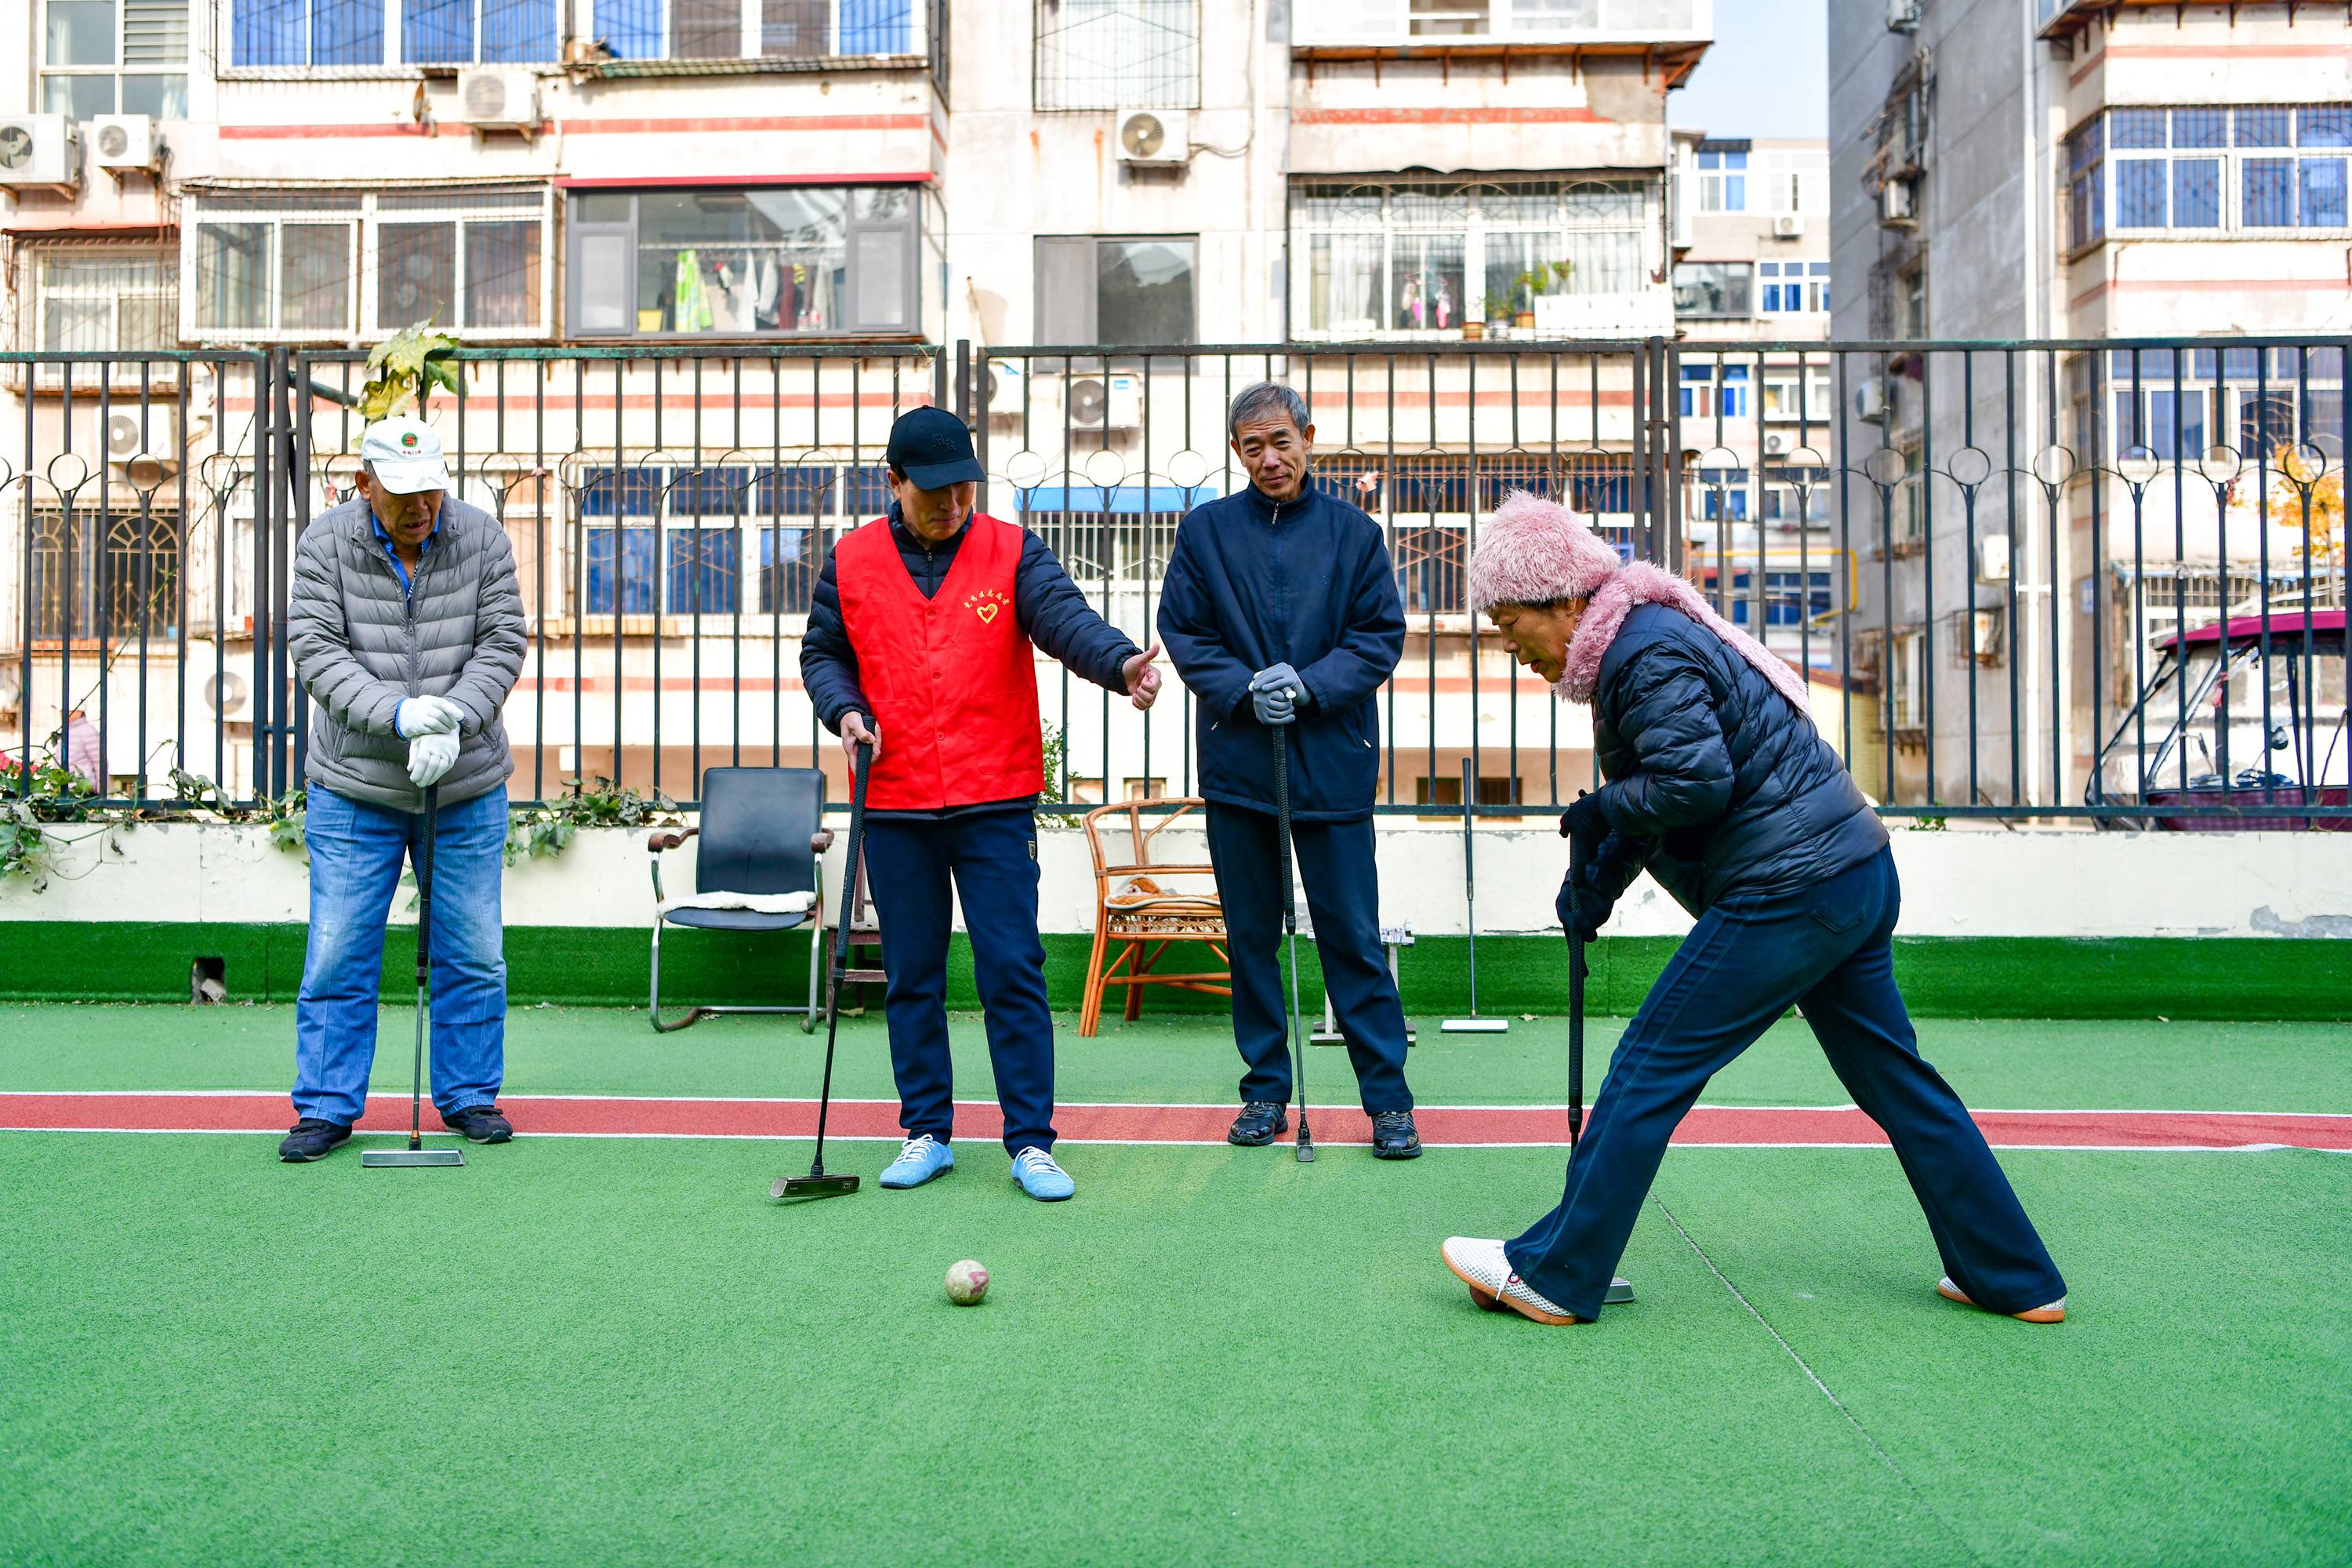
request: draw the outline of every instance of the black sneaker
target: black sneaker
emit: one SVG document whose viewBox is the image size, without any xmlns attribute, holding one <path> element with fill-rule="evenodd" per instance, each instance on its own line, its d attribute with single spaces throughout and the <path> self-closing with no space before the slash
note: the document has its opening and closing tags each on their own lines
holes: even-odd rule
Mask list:
<svg viewBox="0 0 2352 1568">
<path fill-rule="evenodd" d="M 477 1144 L 500 1143 L 510 1141 L 513 1136 L 513 1127 L 494 1105 L 477 1105 L 443 1116 L 445 1126 Z"/>
<path fill-rule="evenodd" d="M 1251 1101 L 1246 1103 L 1228 1131 L 1228 1143 L 1242 1146 L 1262 1146 L 1271 1143 L 1276 1135 L 1289 1130 L 1285 1105 L 1276 1102 Z"/>
<path fill-rule="evenodd" d="M 1423 1149 L 1411 1110 L 1393 1110 L 1376 1113 L 1371 1116 L 1374 1136 L 1373 1152 L 1376 1158 L 1397 1160 L 1413 1159 L 1421 1155 Z"/>
<path fill-rule="evenodd" d="M 299 1120 L 278 1147 L 278 1158 L 286 1163 L 306 1163 L 321 1159 L 334 1148 L 352 1138 L 352 1126 L 322 1119 L 306 1117 Z"/>
</svg>

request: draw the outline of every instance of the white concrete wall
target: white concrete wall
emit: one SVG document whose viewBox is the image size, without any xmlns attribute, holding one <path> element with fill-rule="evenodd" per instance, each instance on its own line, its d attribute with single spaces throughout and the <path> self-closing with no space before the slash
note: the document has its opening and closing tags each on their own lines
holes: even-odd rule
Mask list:
<svg viewBox="0 0 2352 1568">
<path fill-rule="evenodd" d="M 1906 892 L 1901 933 L 1918 937 L 2352 936 L 2352 835 L 1916 831 L 1896 826 L 1893 842 Z M 0 879 L 0 921 L 298 922 L 306 917 L 305 862 L 271 846 L 264 830 L 240 826 L 146 826 L 129 830 L 64 826 L 65 846 L 44 892 L 21 878 Z M 520 863 L 506 874 L 505 919 L 516 926 L 633 926 L 649 923 L 653 905 L 643 832 L 583 831 L 561 858 Z M 1465 929 L 1459 822 L 1408 820 L 1382 824 L 1379 840 L 1383 925 L 1410 924 L 1418 935 L 1456 935 Z M 1476 841 L 1481 933 L 1524 933 L 1557 930 L 1551 910 L 1567 850 L 1549 823 L 1480 828 Z M 1051 931 L 1091 931 L 1094 889 L 1083 832 L 1050 827 L 1041 833 L 1041 924 Z M 1612 935 L 1677 935 L 1690 920 L 1645 878 L 1632 889 L 1609 930 Z M 1207 859 L 1200 833 L 1166 832 L 1157 859 Z M 693 886 L 692 845 L 664 857 L 665 884 L 675 892 Z M 842 847 L 828 858 L 829 886 L 837 899 Z M 410 921 L 404 895 L 395 900 L 395 921 Z"/>
</svg>

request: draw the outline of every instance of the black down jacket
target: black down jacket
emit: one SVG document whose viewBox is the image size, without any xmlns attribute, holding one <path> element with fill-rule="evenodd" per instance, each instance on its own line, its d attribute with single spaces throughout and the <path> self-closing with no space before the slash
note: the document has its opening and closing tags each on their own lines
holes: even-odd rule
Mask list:
<svg viewBox="0 0 2352 1568">
<path fill-rule="evenodd" d="M 1771 683 L 1716 634 L 1670 606 L 1644 604 L 1628 614 L 1601 664 L 1593 707 L 1598 760 L 1606 783 L 1596 796 L 1613 832 L 1633 843 L 1612 844 L 1605 862 L 1612 883 L 1628 882 L 1642 865 L 1694 916 L 1730 894 L 1782 890 L 1821 881 L 1871 858 L 1889 837 L 1832 748 Z"/>
</svg>

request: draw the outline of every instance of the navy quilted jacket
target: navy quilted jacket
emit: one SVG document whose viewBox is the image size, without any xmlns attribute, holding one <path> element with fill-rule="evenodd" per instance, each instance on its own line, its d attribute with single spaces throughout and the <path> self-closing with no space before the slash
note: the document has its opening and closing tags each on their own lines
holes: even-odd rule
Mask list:
<svg viewBox="0 0 2352 1568">
<path fill-rule="evenodd" d="M 1783 890 L 1823 880 L 1875 855 L 1889 837 L 1833 749 L 1774 686 L 1714 633 L 1670 606 L 1646 604 L 1632 610 L 1602 658 L 1593 704 L 1598 760 L 1606 783 L 1596 795 L 1615 836 L 1604 864 L 1616 892 L 1643 866 L 1694 915 L 1732 894 Z"/>
</svg>

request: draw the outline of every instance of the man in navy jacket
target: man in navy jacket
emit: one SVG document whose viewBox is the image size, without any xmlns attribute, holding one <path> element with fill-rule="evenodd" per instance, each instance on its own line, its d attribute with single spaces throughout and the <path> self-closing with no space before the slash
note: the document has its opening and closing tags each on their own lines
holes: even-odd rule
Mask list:
<svg viewBox="0 0 2352 1568">
<path fill-rule="evenodd" d="M 1297 860 L 1334 1015 L 1345 1037 L 1381 1158 L 1409 1159 L 1421 1152 L 1405 1076 L 1405 1022 L 1379 936 L 1372 809 L 1379 758 L 1375 695 L 1402 658 L 1403 615 L 1381 528 L 1370 516 L 1308 484 L 1314 427 L 1297 391 L 1268 381 L 1241 392 L 1228 416 L 1231 444 L 1252 478 L 1248 489 L 1194 510 L 1181 525 L 1166 577 L 1158 625 L 1166 650 L 1197 701 L 1197 746 L 1210 847 L 1229 932 L 1236 1044 L 1246 1065 L 1230 1142 L 1263 1146 L 1287 1128 L 1286 1107 L 1293 1087 L 1278 956 L 1283 887 L 1273 784 L 1273 729 L 1288 726 L 1287 783 Z"/>
</svg>

